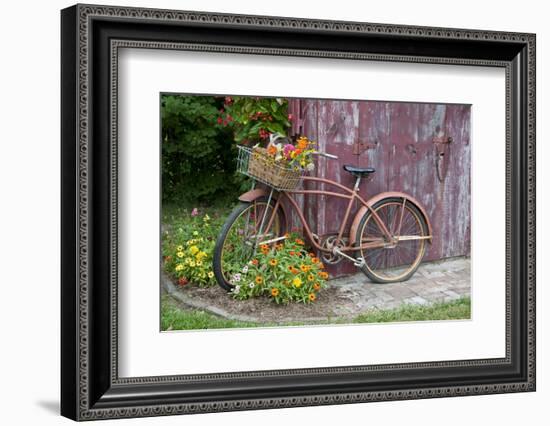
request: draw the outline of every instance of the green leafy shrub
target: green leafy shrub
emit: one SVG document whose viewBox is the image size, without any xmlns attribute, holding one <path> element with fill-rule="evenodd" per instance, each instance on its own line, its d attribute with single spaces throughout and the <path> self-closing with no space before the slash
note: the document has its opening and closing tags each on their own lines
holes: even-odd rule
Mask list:
<svg viewBox="0 0 550 426">
<path fill-rule="evenodd" d="M 292 117 L 288 114 L 288 100 L 284 98 L 252 97 L 235 96 L 234 97 L 226 96 L 224 106 L 218 119 L 218 123 L 231 128 L 234 134 L 234 140 L 238 143 L 254 144 L 258 142 L 267 142 L 270 133 L 278 133 L 285 136 L 291 124 Z"/>
<path fill-rule="evenodd" d="M 217 123 L 224 100 L 222 97 L 200 96 L 162 95 L 161 100 L 162 132 L 162 192 L 164 201 L 191 203 L 234 195 L 241 189 L 242 178 L 235 175 L 235 164 L 236 150 L 231 129 Z"/>
<path fill-rule="evenodd" d="M 284 304 L 291 302 L 311 303 L 315 301 L 320 290 L 325 287 L 329 274 L 323 270 L 324 266 L 320 260 L 315 254 L 307 251 L 301 238 L 295 234 L 291 234 L 284 242 L 272 246 L 262 245 L 256 256 L 246 265 L 242 269 L 240 273 L 233 274 L 231 281 L 234 286 L 232 293 L 234 298 L 244 300 L 252 297 L 265 296 L 270 297 L 275 303 Z"/>
</svg>

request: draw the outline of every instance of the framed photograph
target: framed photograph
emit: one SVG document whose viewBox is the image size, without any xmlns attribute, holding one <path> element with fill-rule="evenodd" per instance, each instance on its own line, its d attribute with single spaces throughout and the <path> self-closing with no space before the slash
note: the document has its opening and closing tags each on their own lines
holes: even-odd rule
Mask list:
<svg viewBox="0 0 550 426">
<path fill-rule="evenodd" d="M 62 87 L 62 367 L 61 414 L 72 419 L 84 420 L 535 391 L 535 34 L 531 34 L 86 5 L 76 5 L 61 11 Z"/>
</svg>

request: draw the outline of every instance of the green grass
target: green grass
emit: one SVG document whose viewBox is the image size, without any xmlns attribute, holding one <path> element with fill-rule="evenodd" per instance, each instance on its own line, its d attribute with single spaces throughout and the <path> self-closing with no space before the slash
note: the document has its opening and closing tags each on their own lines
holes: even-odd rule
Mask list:
<svg viewBox="0 0 550 426">
<path fill-rule="evenodd" d="M 233 328 L 257 327 L 261 325 L 251 322 L 245 322 L 227 319 L 214 315 L 204 311 L 191 309 L 181 309 L 169 296 L 163 296 L 161 304 L 161 331 L 172 330 L 185 330 L 208 329 Z"/>
<path fill-rule="evenodd" d="M 470 297 L 465 297 L 454 301 L 426 306 L 406 305 L 399 308 L 388 310 L 378 310 L 374 309 L 351 320 L 345 319 L 338 319 L 323 321 L 314 324 L 334 324 L 398 322 L 470 319 Z M 190 309 L 181 309 L 175 301 L 169 296 L 163 296 L 161 306 L 161 330 L 187 330 L 233 328 L 268 327 L 278 325 L 271 323 L 261 323 L 239 321 L 227 319 L 200 310 Z M 307 325 L 298 321 L 284 325 Z"/>
<path fill-rule="evenodd" d="M 469 319 L 471 316 L 471 304 L 469 296 L 449 302 L 439 303 L 428 306 L 406 305 L 395 309 L 387 310 L 373 310 L 360 315 L 353 320 L 354 323 L 368 323 L 391 322 L 422 321 Z"/>
</svg>

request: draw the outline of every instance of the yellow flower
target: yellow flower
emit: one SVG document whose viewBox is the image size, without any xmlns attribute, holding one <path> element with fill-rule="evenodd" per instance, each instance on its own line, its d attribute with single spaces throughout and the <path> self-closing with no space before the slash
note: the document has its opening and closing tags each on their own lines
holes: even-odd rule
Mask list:
<svg viewBox="0 0 550 426">
<path fill-rule="evenodd" d="M 214 277 L 214 273 L 211 271 L 209 271 L 208 274 L 208 276 L 210 279 Z"/>
<path fill-rule="evenodd" d="M 272 288 L 271 290 L 271 294 L 274 298 L 275 297 L 279 294 L 279 290 L 276 288 Z"/>
<path fill-rule="evenodd" d="M 190 264 L 188 264 L 192 267 L 195 267 L 196 263 L 195 265 L 195 261 L 190 261 Z"/>
<path fill-rule="evenodd" d="M 184 267 L 182 266 L 184 265 L 178 264 L 175 268 L 176 271 L 180 271 L 183 270 Z"/>
<path fill-rule="evenodd" d="M 177 254 L 178 257 L 181 258 L 185 255 L 184 254 L 182 251 L 178 251 Z"/>
<path fill-rule="evenodd" d="M 257 277 L 256 275 L 255 282 L 258 284 L 262 284 L 263 280 L 263 278 L 262 277 L 258 275 Z"/>
<path fill-rule="evenodd" d="M 300 267 L 300 269 L 304 272 L 308 272 L 310 268 L 308 265 L 301 264 Z"/>
<path fill-rule="evenodd" d="M 194 236 L 198 236 L 199 235 L 198 231 L 194 231 L 193 234 Z"/>
<path fill-rule="evenodd" d="M 295 287 L 298 288 L 302 285 L 302 281 L 299 277 L 295 277 L 292 282 Z"/>
<path fill-rule="evenodd" d="M 184 251 L 182 250 L 184 249 L 182 245 L 178 245 L 176 249 L 178 252 Z"/>
<path fill-rule="evenodd" d="M 314 301 L 316 298 L 315 294 L 314 293 L 310 293 L 309 296 L 308 295 L 310 301 Z"/>
<path fill-rule="evenodd" d="M 321 287 L 319 283 L 320 282 L 315 282 L 315 284 L 313 286 L 314 290 L 317 290 L 318 291 Z"/>
<path fill-rule="evenodd" d="M 196 264 L 198 267 L 202 266 L 203 264 L 203 262 L 201 261 L 197 261 Z"/>
<path fill-rule="evenodd" d="M 193 260 L 189 257 L 188 256 L 185 260 L 186 265 L 187 264 L 191 264 L 189 263 Z"/>
<path fill-rule="evenodd" d="M 314 281 L 315 278 L 313 274 L 309 274 L 307 278 L 308 280 L 309 281 Z"/>
<path fill-rule="evenodd" d="M 203 251 L 199 251 L 196 255 L 196 259 L 200 261 L 201 260 L 203 260 L 206 256 L 207 258 L 207 253 Z"/>
<path fill-rule="evenodd" d="M 190 253 L 194 255 L 199 251 L 199 248 L 196 246 L 194 245 L 189 248 Z"/>
<path fill-rule="evenodd" d="M 274 258 L 270 260 L 269 263 L 272 266 L 276 266 L 278 262 L 276 258 L 275 260 Z"/>
</svg>

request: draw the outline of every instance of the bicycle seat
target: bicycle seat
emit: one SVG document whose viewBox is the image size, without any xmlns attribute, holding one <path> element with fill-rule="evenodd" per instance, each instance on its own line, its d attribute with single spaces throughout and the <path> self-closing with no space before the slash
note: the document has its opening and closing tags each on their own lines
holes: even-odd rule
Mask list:
<svg viewBox="0 0 550 426">
<path fill-rule="evenodd" d="M 344 165 L 343 167 L 345 171 L 346 171 L 357 177 L 365 177 L 370 174 L 375 172 L 375 169 L 370 167 L 358 167 L 351 165 Z"/>
</svg>

